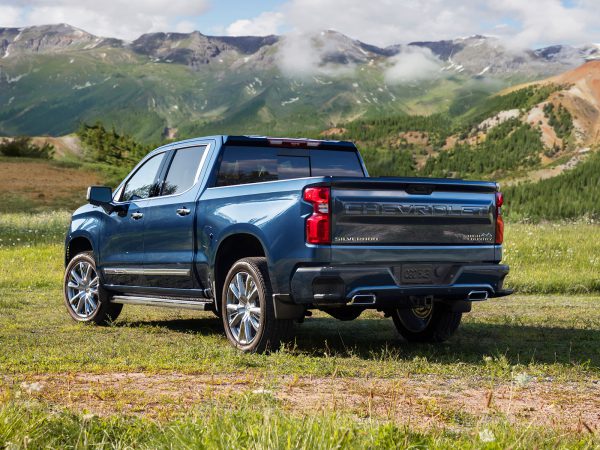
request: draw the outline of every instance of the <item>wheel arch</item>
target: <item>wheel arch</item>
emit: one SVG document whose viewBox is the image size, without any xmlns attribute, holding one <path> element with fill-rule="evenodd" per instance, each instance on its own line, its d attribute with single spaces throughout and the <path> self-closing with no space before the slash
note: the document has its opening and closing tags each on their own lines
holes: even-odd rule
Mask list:
<svg viewBox="0 0 600 450">
<path fill-rule="evenodd" d="M 244 230 L 241 230 L 231 233 L 222 239 L 215 251 L 212 263 L 212 267 L 214 286 L 215 305 L 220 308 L 220 300 L 224 282 L 228 272 L 235 262 L 246 257 L 263 257 L 267 258 L 267 264 L 269 267 L 269 257 L 262 239 L 254 233 Z"/>
<path fill-rule="evenodd" d="M 73 258 L 75 256 L 80 253 L 87 251 L 94 252 L 94 246 L 92 240 L 89 236 L 85 235 L 79 235 L 73 236 L 67 241 L 65 248 L 65 268 Z"/>
</svg>

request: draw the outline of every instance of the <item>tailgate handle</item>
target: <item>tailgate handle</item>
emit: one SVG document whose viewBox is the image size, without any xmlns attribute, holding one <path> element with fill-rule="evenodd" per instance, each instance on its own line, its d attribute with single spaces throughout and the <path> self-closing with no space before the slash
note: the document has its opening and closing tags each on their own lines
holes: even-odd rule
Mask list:
<svg viewBox="0 0 600 450">
<path fill-rule="evenodd" d="M 425 185 L 409 185 L 406 189 L 407 194 L 411 194 L 430 195 L 433 191 L 434 190 L 433 186 Z"/>
</svg>

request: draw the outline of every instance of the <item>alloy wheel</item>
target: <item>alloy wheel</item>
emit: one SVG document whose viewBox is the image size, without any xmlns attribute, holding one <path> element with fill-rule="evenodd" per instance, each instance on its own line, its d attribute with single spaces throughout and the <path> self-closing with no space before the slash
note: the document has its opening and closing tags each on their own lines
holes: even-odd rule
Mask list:
<svg viewBox="0 0 600 450">
<path fill-rule="evenodd" d="M 99 298 L 98 294 L 99 284 L 99 278 L 92 264 L 86 261 L 81 261 L 74 266 L 70 270 L 67 281 L 67 289 L 66 289 L 69 306 L 76 316 L 82 319 L 88 319 L 96 312 L 99 306 Z"/>
<path fill-rule="evenodd" d="M 239 271 L 230 281 L 227 292 L 226 305 L 227 322 L 233 338 L 241 345 L 249 345 L 255 340 L 260 330 L 262 313 L 261 312 L 260 297 L 257 284 L 250 273 L 243 271 Z"/>
</svg>

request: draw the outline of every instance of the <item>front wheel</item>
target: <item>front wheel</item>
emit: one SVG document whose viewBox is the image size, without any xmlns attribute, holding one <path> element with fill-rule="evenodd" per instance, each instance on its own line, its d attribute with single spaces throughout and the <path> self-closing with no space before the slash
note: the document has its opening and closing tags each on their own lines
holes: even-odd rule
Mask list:
<svg viewBox="0 0 600 450">
<path fill-rule="evenodd" d="M 392 311 L 392 315 L 393 321 L 399 333 L 409 342 L 442 342 L 450 338 L 455 332 L 459 326 L 462 317 L 462 313 L 449 311 L 442 305 L 431 304 L 423 307 L 408 309 L 396 309 Z"/>
<path fill-rule="evenodd" d="M 267 267 L 266 259 L 261 257 L 254 257 L 241 259 L 234 264 L 227 275 L 223 288 L 221 299 L 221 307 L 223 323 L 227 337 L 234 346 L 246 352 L 262 353 L 269 350 L 277 349 L 282 339 L 293 326 L 291 320 L 279 320 L 275 318 L 272 294 Z"/>
<path fill-rule="evenodd" d="M 108 295 L 102 286 L 96 268 L 95 261 L 91 252 L 84 252 L 76 255 L 69 263 L 65 271 L 64 282 L 64 298 L 67 310 L 74 320 L 80 322 L 89 322 L 99 324 L 105 324 L 116 320 L 120 313 L 123 305 L 111 303 Z"/>
</svg>

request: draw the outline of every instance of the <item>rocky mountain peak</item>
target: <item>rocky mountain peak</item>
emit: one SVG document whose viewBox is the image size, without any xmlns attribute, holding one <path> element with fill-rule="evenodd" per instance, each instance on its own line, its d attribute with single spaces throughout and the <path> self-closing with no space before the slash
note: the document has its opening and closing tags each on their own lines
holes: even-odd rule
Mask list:
<svg viewBox="0 0 600 450">
<path fill-rule="evenodd" d="M 255 36 L 242 37 L 212 36 L 207 36 L 197 31 L 189 33 L 156 33 L 144 34 L 131 43 L 131 47 L 136 53 L 147 55 L 158 60 L 195 66 L 209 63 L 224 53 L 231 52 L 244 55 L 255 53 L 264 46 L 273 44 L 278 41 L 278 37 L 274 36 L 259 37 Z"/>
<path fill-rule="evenodd" d="M 21 54 L 52 53 L 95 49 L 101 47 L 120 47 L 148 57 L 157 62 L 181 64 L 196 68 L 216 62 L 220 64 L 224 62 L 230 67 L 241 67 L 251 57 L 254 64 L 273 66 L 277 64 L 278 52 L 270 52 L 270 48 L 287 44 L 299 39 L 307 52 L 312 52 L 321 65 L 343 66 L 348 65 L 377 64 L 403 52 L 409 47 L 426 48 L 442 62 L 444 72 L 476 77 L 489 76 L 519 76 L 533 78 L 547 77 L 579 65 L 588 60 L 600 58 L 600 47 L 593 45 L 578 47 L 563 45 L 554 45 L 536 50 L 517 50 L 505 46 L 500 39 L 492 36 L 476 35 L 447 40 L 412 42 L 408 45 L 393 45 L 383 48 L 353 39 L 335 30 L 325 30 L 307 35 L 271 36 L 207 36 L 198 31 L 188 33 L 160 32 L 144 34 L 131 43 L 125 43 L 118 39 L 102 38 L 67 24 L 57 24 L 18 28 L 0 28 L 0 57 L 5 58 Z"/>
<path fill-rule="evenodd" d="M 48 53 L 59 52 L 69 50 L 94 48 L 105 45 L 114 46 L 122 46 L 122 41 L 111 38 L 107 39 L 95 36 L 85 31 L 67 24 L 62 24 L 44 25 L 19 28 L 0 28 L 0 57 L 7 57 L 13 54 L 40 53 Z"/>
</svg>

